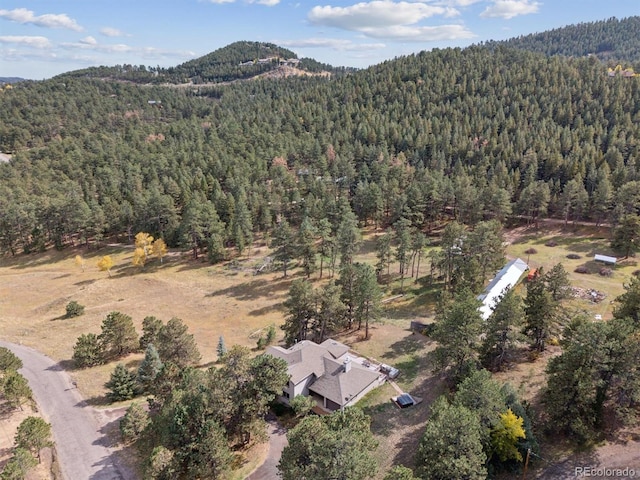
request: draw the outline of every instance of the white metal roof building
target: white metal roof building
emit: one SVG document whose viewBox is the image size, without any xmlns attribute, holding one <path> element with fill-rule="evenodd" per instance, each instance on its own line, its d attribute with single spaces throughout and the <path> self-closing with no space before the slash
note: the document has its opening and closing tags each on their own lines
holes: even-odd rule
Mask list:
<svg viewBox="0 0 640 480">
<path fill-rule="evenodd" d="M 522 259 L 518 258 L 506 264 L 489 284 L 483 293 L 477 297 L 483 303 L 479 308 L 485 321 L 491 314 L 497 303 L 500 296 L 505 290 L 509 290 L 516 285 L 523 273 L 530 268 Z"/>
<path fill-rule="evenodd" d="M 617 258 L 600 254 L 595 254 L 594 259 L 596 261 L 600 261 L 604 263 L 611 264 L 615 265 L 617 261 Z"/>
</svg>

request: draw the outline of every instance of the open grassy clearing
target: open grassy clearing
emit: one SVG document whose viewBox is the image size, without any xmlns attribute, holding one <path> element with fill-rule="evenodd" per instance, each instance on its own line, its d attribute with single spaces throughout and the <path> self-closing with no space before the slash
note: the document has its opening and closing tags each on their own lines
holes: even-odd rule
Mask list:
<svg viewBox="0 0 640 480">
<path fill-rule="evenodd" d="M 95 406 L 105 405 L 104 384 L 113 369 L 113 364 L 75 371 L 70 360 L 75 339 L 82 333 L 99 333 L 102 320 L 109 312 L 117 310 L 132 316 L 139 331 L 143 317 L 153 315 L 165 321 L 174 316 L 182 318 L 195 336 L 203 357 L 202 366 L 215 364 L 218 339 L 222 334 L 228 346 L 239 344 L 254 348 L 259 334 L 271 324 L 280 325 L 284 320 L 283 303 L 292 280 L 303 277 L 297 269 L 285 279 L 280 271 L 254 275 L 255 269 L 270 252 L 264 247 L 254 249 L 250 255 L 225 264 L 212 266 L 203 261 L 192 261 L 188 254 L 172 252 L 161 265 L 154 260 L 142 269 L 131 266 L 132 248 L 125 246 L 114 246 L 91 252 L 76 249 L 3 259 L 0 263 L 0 328 L 4 339 L 29 345 L 47 354 L 71 370 L 84 396 Z M 409 332 L 410 320 L 433 321 L 435 301 L 441 285 L 426 282 L 430 264 L 424 255 L 420 267 L 421 281 L 405 278 L 403 296 L 385 304 L 383 318 L 371 328 L 371 339 L 362 340 L 363 332 L 348 332 L 338 338 L 364 355 L 398 367 L 402 372 L 397 382 L 403 389 L 425 399 L 421 405 L 405 410 L 398 410 L 389 400 L 396 393 L 388 384 L 370 393 L 361 404 L 372 417 L 372 428 L 379 442 L 380 479 L 389 466 L 400 463 L 411 464 L 433 400 L 445 390 L 442 381 L 433 375 L 427 354 L 435 346 L 428 338 Z M 574 286 L 602 291 L 607 295 L 601 304 L 574 298 L 568 305 L 593 315 L 600 314 L 606 319 L 611 316 L 612 300 L 624 291 L 623 284 L 637 268 L 633 259 L 622 262 L 614 268 L 612 277 L 601 277 L 593 259 L 594 253 L 612 254 L 608 246 L 608 229 L 581 227 L 564 231 L 555 225 L 538 230 L 521 228 L 508 232 L 507 256 L 511 258 L 520 257 L 535 267 L 543 266 L 547 270 L 560 261 L 564 264 Z M 559 353 L 559 348 L 553 346 L 543 357 L 532 363 L 523 351 L 522 359 L 508 371 L 497 375 L 498 380 L 511 382 L 524 398 L 535 403 L 540 389 L 545 383 L 544 370 L 548 357 Z M 252 470 L 266 454 L 265 446 L 258 446 L 247 455 L 247 460 L 235 474 L 238 479 Z M 367 231 L 358 261 L 375 262 L 375 237 L 382 232 Z M 73 299 L 86 307 L 84 315 L 73 319 L 63 319 L 66 304 Z M 384 297 L 394 296 L 400 292 L 400 280 L 394 263 Z M 111 278 L 95 266 L 98 258 L 109 253 L 115 260 Z M 138 354 L 123 359 L 126 366 L 135 367 L 143 356 Z M 84 272 L 74 261 L 75 254 L 82 254 L 86 261 Z M 592 274 L 577 274 L 574 269 L 585 264 Z M 582 257 L 574 260 L 566 258 L 571 252 Z M 538 253 L 527 255 L 525 251 L 534 247 Z M 557 243 L 554 247 L 546 246 L 550 239 Z"/>
</svg>

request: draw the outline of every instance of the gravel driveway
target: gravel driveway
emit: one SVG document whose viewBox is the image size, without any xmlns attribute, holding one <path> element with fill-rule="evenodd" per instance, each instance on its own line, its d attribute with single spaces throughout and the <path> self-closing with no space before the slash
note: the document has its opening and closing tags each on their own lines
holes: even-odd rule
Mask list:
<svg viewBox="0 0 640 480">
<path fill-rule="evenodd" d="M 102 427 L 96 411 L 86 404 L 67 373 L 51 359 L 28 347 L 0 341 L 1 346 L 9 349 L 21 359 L 24 365 L 20 372 L 28 381 L 40 411 L 45 419 L 51 423 L 60 468 L 66 480 L 134 480 L 134 476 L 125 468 L 116 464 L 115 458 L 108 446 L 108 440 L 100 431 Z"/>
</svg>

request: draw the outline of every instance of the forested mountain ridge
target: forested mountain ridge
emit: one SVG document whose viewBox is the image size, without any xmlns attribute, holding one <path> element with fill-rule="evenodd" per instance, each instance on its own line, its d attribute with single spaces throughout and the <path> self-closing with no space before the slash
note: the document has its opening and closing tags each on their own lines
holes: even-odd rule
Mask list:
<svg viewBox="0 0 640 480">
<path fill-rule="evenodd" d="M 86 238 L 143 230 L 166 239 L 170 245 L 204 249 L 214 241 L 243 250 L 256 232 L 270 231 L 281 217 L 297 227 L 306 216 L 316 224 L 326 218 L 335 230 L 347 207 L 362 221 L 389 225 L 405 217 L 416 228 L 427 229 L 440 219 L 450 216 L 470 225 L 484 219 L 506 220 L 512 213 L 533 218 L 549 214 L 566 218 L 612 221 L 640 209 L 640 172 L 636 169 L 640 152 L 640 86 L 637 78 L 610 78 L 598 59 L 553 57 L 502 47 L 492 50 L 477 46 L 464 49 L 447 49 L 407 56 L 331 80 L 321 78 L 266 80 L 200 89 L 198 93 L 72 77 L 17 84 L 13 90 L 0 94 L 0 150 L 14 154 L 10 163 L 0 165 L 0 243 L 6 252 L 32 251 L 52 242 L 61 247 L 76 237 Z"/>
<path fill-rule="evenodd" d="M 552 55 L 559 55 L 579 57 L 593 55 L 606 62 L 640 62 L 640 17 L 636 16 L 620 19 L 613 17 L 606 20 L 582 23 L 563 27 L 539 33 L 521 36 L 504 41 L 496 41 L 486 42 L 485 45 L 494 48 L 499 45 Z"/>
<path fill-rule="evenodd" d="M 307 58 L 299 59 L 294 52 L 270 43 L 258 42 L 238 41 L 198 58 L 173 67 L 166 68 L 129 65 L 121 65 L 113 67 L 94 67 L 62 74 L 59 78 L 71 77 L 82 78 L 97 78 L 129 81 L 141 84 L 149 83 L 156 84 L 168 83 L 175 84 L 191 83 L 195 84 L 228 82 L 253 78 L 275 70 L 284 65 L 301 69 L 303 72 L 316 73 L 324 72 L 339 73 L 347 70 L 332 67 Z"/>
</svg>

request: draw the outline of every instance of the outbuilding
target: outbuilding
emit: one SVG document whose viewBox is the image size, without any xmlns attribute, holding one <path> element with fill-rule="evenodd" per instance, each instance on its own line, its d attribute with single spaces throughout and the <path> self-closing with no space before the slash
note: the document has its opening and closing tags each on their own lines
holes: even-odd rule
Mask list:
<svg viewBox="0 0 640 480">
<path fill-rule="evenodd" d="M 479 309 L 484 320 L 490 317 L 502 294 L 515 286 L 524 272 L 530 268 L 522 259 L 518 258 L 509 262 L 499 271 L 495 277 L 489 284 L 483 293 L 477 297 L 482 303 Z"/>
<path fill-rule="evenodd" d="M 595 254 L 594 259 L 596 261 L 602 262 L 606 264 L 612 265 L 616 265 L 617 259 L 618 258 L 609 256 L 599 254 Z"/>
</svg>

